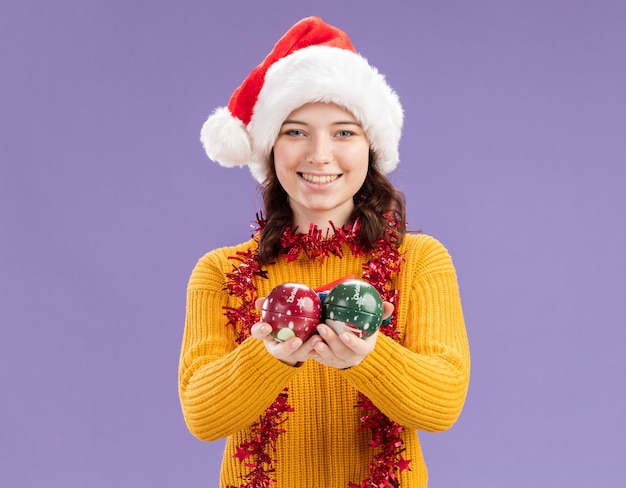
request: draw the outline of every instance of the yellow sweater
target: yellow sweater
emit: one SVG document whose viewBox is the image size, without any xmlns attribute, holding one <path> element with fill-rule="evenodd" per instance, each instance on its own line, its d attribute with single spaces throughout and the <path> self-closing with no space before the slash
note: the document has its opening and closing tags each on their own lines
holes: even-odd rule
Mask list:
<svg viewBox="0 0 626 488">
<path fill-rule="evenodd" d="M 451 427 L 460 414 L 467 393 L 470 365 L 469 350 L 454 267 L 447 251 L 437 240 L 425 235 L 407 235 L 400 249 L 404 259 L 394 287 L 400 290 L 397 315 L 400 343 L 380 333 L 373 352 L 358 366 L 345 370 L 335 370 L 309 359 L 299 367 L 288 366 L 266 352 L 263 342 L 249 337 L 238 347 L 233 327 L 226 325 L 223 306 L 238 306 L 237 299 L 225 292 L 226 276 L 237 262 L 228 258 L 257 245 L 253 241 L 212 251 L 200 259 L 192 273 L 188 287 L 186 321 L 179 368 L 179 394 L 186 423 L 191 432 L 200 439 L 208 441 L 228 437 L 222 463 L 221 486 L 240 486 L 246 469 L 233 455 L 237 446 L 249 438 L 251 426 L 285 387 L 289 387 L 289 403 L 294 408 L 283 425 L 286 430 L 277 440 L 275 483 L 276 488 L 347 488 L 350 482 L 359 483 L 369 476 L 368 464 L 376 451 L 368 446 L 369 432 L 358 432 L 360 411 L 356 406 L 359 391 L 364 393 L 384 414 L 404 427 L 405 459 L 411 459 L 410 470 L 399 474 L 402 488 L 427 487 L 427 472 L 416 431 L 442 431 Z M 269 279 L 257 278 L 255 282 L 259 296 L 265 296 L 274 286 L 287 282 L 299 282 L 315 288 L 349 275 L 360 277 L 366 257 L 354 257 L 347 251 L 343 258 L 332 256 L 314 264 L 304 257 L 290 263 L 282 259 L 266 267 Z"/>
</svg>

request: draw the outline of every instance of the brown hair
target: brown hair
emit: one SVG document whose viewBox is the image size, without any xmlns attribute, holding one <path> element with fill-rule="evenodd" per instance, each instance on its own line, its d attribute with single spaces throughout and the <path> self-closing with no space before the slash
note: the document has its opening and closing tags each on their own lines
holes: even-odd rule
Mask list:
<svg viewBox="0 0 626 488">
<path fill-rule="evenodd" d="M 390 181 L 374 166 L 374 154 L 370 151 L 368 170 L 364 183 L 357 193 L 353 197 L 355 205 L 353 221 L 358 220 L 361 243 L 366 249 L 371 250 L 379 239 L 386 238 L 390 233 L 399 246 L 406 232 L 406 219 L 404 195 L 392 185 Z M 286 192 L 278 180 L 275 169 L 273 152 L 270 156 L 268 175 L 261 189 L 265 210 L 266 222 L 261 231 L 259 243 L 259 255 L 262 263 L 266 264 L 276 259 L 281 252 L 280 239 L 286 228 L 292 224 L 293 215 Z M 390 225 L 389 212 L 396 222 Z"/>
</svg>

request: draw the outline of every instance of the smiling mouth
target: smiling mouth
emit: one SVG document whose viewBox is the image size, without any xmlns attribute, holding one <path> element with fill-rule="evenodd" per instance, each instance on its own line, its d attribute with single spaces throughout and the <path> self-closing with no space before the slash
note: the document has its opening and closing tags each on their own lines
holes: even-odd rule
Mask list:
<svg viewBox="0 0 626 488">
<path fill-rule="evenodd" d="M 300 176 L 306 181 L 310 183 L 317 184 L 324 184 L 332 182 L 339 178 L 339 175 L 315 175 L 304 173 L 299 173 Z"/>
</svg>

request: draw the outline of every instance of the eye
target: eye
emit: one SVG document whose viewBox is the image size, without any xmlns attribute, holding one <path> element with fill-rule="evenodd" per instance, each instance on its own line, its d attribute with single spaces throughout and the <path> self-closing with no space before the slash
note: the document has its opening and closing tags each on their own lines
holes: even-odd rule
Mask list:
<svg viewBox="0 0 626 488">
<path fill-rule="evenodd" d="M 289 136 L 296 137 L 302 137 L 304 134 L 301 130 L 297 129 L 289 129 L 284 132 L 284 133 Z"/>
<path fill-rule="evenodd" d="M 337 132 L 337 136 L 341 138 L 347 138 L 355 134 L 351 131 L 347 130 L 342 130 Z"/>
</svg>

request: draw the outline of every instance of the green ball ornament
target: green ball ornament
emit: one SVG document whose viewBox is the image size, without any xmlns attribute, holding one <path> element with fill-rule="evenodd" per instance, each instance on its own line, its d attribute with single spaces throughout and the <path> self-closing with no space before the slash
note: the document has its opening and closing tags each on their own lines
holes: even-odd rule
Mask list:
<svg viewBox="0 0 626 488">
<path fill-rule="evenodd" d="M 377 290 L 370 284 L 362 280 L 353 279 L 342 282 L 334 286 L 329 292 L 323 303 L 323 321 L 338 334 L 347 330 L 352 332 L 360 338 L 366 338 L 373 334 L 381 325 L 383 318 L 383 301 Z"/>
</svg>

